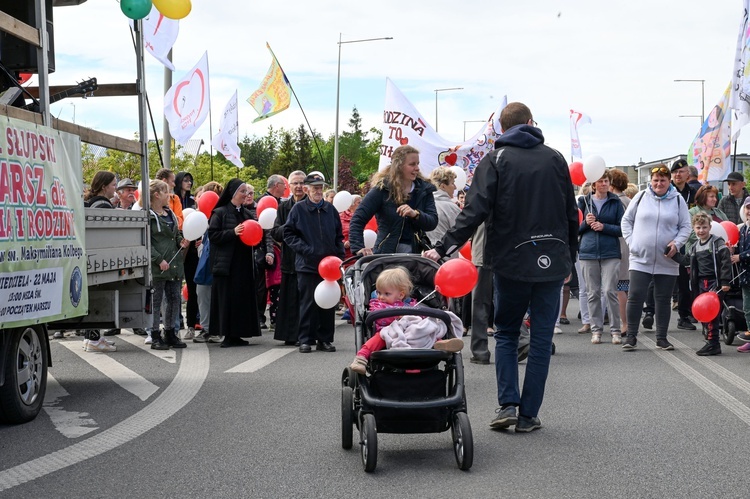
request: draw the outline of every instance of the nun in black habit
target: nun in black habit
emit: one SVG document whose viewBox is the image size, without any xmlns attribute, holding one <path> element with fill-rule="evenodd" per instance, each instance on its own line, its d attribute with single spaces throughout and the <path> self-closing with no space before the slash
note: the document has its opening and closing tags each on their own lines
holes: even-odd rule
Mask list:
<svg viewBox="0 0 750 499">
<path fill-rule="evenodd" d="M 253 249 L 240 240 L 244 221 L 252 219 L 251 213 L 243 205 L 248 194 L 248 187 L 241 179 L 232 179 L 227 184 L 214 209 L 209 222 L 208 235 L 210 243 L 210 258 L 213 280 L 211 295 L 211 332 L 224 337 L 221 347 L 229 347 L 247 345 L 247 341 L 240 338 L 261 336 L 257 312 L 253 266 Z"/>
</svg>

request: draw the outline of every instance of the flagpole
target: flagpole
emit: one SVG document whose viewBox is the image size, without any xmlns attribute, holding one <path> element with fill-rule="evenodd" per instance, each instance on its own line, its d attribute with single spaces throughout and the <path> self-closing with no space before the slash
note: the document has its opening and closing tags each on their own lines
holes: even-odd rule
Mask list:
<svg viewBox="0 0 750 499">
<path fill-rule="evenodd" d="M 214 181 L 214 175 L 213 152 L 213 140 L 209 140 L 210 150 L 210 162 L 211 180 Z M 209 133 L 211 138 L 213 138 L 212 119 L 211 101 L 209 98 Z"/>
<path fill-rule="evenodd" d="M 286 81 L 290 88 L 295 99 L 298 104 L 309 129 L 319 155 L 321 162 L 321 166 L 325 171 L 329 178 L 332 178 L 331 174 L 328 170 L 323 157 L 320 147 L 313 130 L 297 96 L 290 81 L 286 78 L 286 74 L 275 55 L 269 44 L 267 42 L 267 47 L 271 53 L 274 60 L 283 74 Z M 333 185 L 333 189 L 337 189 L 337 186 Z"/>
</svg>

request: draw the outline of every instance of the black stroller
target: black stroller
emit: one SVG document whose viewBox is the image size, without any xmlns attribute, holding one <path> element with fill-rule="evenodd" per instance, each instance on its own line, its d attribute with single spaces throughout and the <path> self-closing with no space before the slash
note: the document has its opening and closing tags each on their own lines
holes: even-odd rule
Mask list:
<svg viewBox="0 0 750 499">
<path fill-rule="evenodd" d="M 465 471 L 472 467 L 473 459 L 473 438 L 467 410 L 464 386 L 464 372 L 461 354 L 431 349 L 394 349 L 375 352 L 371 356 L 366 375 L 355 374 L 348 366 L 342 373 L 342 448 L 351 449 L 353 442 L 353 425 L 358 428 L 362 464 L 366 472 L 373 472 L 377 463 L 377 433 L 436 433 L 451 430 L 454 454 L 459 468 Z M 373 333 L 373 324 L 376 319 L 395 316 L 414 315 L 437 318 L 447 325 L 450 337 L 453 333 L 451 320 L 445 310 L 449 306 L 446 298 L 436 293 L 417 307 L 392 308 L 370 312 L 366 309 L 377 278 L 382 270 L 398 265 L 407 269 L 414 284 L 413 298 L 419 301 L 434 290 L 434 277 L 440 265 L 430 260 L 414 255 L 399 254 L 364 256 L 344 273 L 345 299 L 350 308 L 354 325 L 357 350 Z"/>
<path fill-rule="evenodd" d="M 738 278 L 738 269 L 736 265 L 732 266 L 733 276 L 729 291 L 723 294 L 722 301 L 721 322 L 722 326 L 721 333 L 721 337 L 726 345 L 732 345 L 737 334 L 737 331 L 745 331 L 748 327 L 745 318 L 743 307 L 742 291 Z"/>
</svg>

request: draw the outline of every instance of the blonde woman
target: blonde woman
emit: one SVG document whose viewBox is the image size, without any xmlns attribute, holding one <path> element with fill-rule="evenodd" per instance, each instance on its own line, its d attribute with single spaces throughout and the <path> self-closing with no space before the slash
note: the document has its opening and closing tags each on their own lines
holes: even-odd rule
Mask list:
<svg viewBox="0 0 750 499">
<path fill-rule="evenodd" d="M 453 201 L 452 196 L 456 188 L 455 184 L 456 176 L 454 172 L 444 167 L 438 167 L 431 172 L 430 177 L 430 181 L 437 189 L 433 194 L 438 217 L 438 224 L 435 229 L 427 233 L 428 238 L 433 242 L 442 239 L 443 236 L 455 223 L 456 218 L 461 210 Z"/>
</svg>

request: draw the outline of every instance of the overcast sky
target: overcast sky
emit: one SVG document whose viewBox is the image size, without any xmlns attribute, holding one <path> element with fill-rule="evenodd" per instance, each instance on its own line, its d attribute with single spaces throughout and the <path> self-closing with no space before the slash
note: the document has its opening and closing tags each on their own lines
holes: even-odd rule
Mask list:
<svg viewBox="0 0 750 499">
<path fill-rule="evenodd" d="M 358 106 L 365 129 L 381 125 L 386 77 L 390 78 L 434 127 L 436 88 L 460 87 L 464 90 L 438 92 L 439 132 L 444 138 L 459 141 L 474 134 L 481 124 L 464 122 L 487 119 L 503 97 L 529 105 L 549 144 L 570 159 L 569 109 L 586 112 L 594 122 L 579 129 L 584 157 L 598 153 L 610 166 L 635 164 L 685 153 L 699 128 L 699 118 L 682 118 L 678 115 L 701 115 L 701 83 L 674 83 L 675 79 L 705 79 L 705 114 L 717 103 L 730 80 L 742 6 L 741 0 L 631 0 L 627 2 L 603 2 L 599 0 L 529 0 L 525 2 L 465 0 L 346 2 L 338 0 L 258 2 L 243 0 L 193 0 L 193 11 L 180 23 L 180 34 L 174 48 L 175 82 L 208 50 L 214 134 L 223 107 L 236 88 L 239 93 L 240 136 L 265 135 L 268 126 L 295 128 L 304 121 L 298 105 L 293 101 L 290 109 L 262 122 L 251 124 L 257 114 L 245 100 L 258 86 L 272 61 L 264 43 L 269 42 L 285 71 L 313 127 L 325 136 L 334 132 L 339 32 L 344 41 L 391 36 L 394 40 L 344 44 L 341 53 L 341 130 L 345 129 L 353 106 Z M 135 59 L 128 22 L 115 0 L 90 0 L 80 6 L 55 8 L 54 17 L 57 72 L 50 76 L 52 85 L 72 83 L 95 75 L 100 83 L 119 83 L 135 81 Z M 138 129 L 135 97 L 62 100 L 51 107 L 55 116 L 87 126 L 130 138 Z M 159 136 L 162 132 L 163 66 L 147 55 L 147 86 Z M 750 152 L 750 129 L 739 142 L 739 152 Z M 195 138 L 210 138 L 208 121 Z"/>
</svg>

